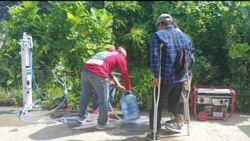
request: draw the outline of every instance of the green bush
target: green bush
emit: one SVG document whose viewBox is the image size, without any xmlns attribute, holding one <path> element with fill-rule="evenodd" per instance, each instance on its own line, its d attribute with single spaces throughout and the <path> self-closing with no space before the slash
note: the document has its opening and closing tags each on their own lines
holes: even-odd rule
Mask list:
<svg viewBox="0 0 250 141">
<path fill-rule="evenodd" d="M 5 89 L 1 87 L 0 88 L 0 105 L 13 106 L 13 105 L 20 106 L 21 106 L 23 101 L 22 98 L 22 89 L 20 88 L 12 88 L 8 90 L 9 89 Z"/>
<path fill-rule="evenodd" d="M 232 74 L 231 79 L 227 80 L 228 83 L 233 86 L 233 87 L 237 92 L 237 111 L 248 112 L 249 114 L 250 100 L 250 75 L 250 52 L 250 48 L 249 44 L 245 43 L 241 44 L 236 44 L 236 46 L 235 47 L 230 49 L 229 52 L 228 56 L 229 58 L 229 62 L 230 74 Z"/>
<path fill-rule="evenodd" d="M 135 68 L 131 70 L 131 72 L 132 92 L 137 96 L 139 104 L 140 109 L 145 110 L 149 110 L 151 106 L 152 97 L 153 91 L 153 84 L 152 86 L 153 78 L 154 78 L 150 69 L 148 68 Z"/>
<path fill-rule="evenodd" d="M 12 15 L 10 19 L 1 22 L 1 27 L 0 32 L 8 35 L 4 48 L 0 51 L 0 59 L 1 65 L 0 70 L 0 82 L 1 86 L 8 87 L 6 86 L 14 87 L 22 85 L 21 80 L 21 63 L 20 46 L 17 41 L 22 38 L 23 31 L 33 36 L 33 57 L 34 75 L 38 85 L 52 97 L 56 97 L 60 92 L 54 89 L 51 70 L 57 66 L 62 66 L 69 70 L 67 75 L 70 76 L 69 83 L 71 88 L 70 91 L 75 92 L 79 90 L 79 87 L 72 87 L 78 84 L 80 71 L 84 62 L 92 55 L 102 50 L 105 50 L 113 44 L 112 34 L 112 29 L 108 27 L 112 24 L 112 15 L 104 9 L 87 8 L 86 2 L 49 2 L 46 13 L 39 15 L 38 1 L 36 2 L 28 2 L 24 1 L 22 4 L 9 8 L 9 13 Z"/>
</svg>

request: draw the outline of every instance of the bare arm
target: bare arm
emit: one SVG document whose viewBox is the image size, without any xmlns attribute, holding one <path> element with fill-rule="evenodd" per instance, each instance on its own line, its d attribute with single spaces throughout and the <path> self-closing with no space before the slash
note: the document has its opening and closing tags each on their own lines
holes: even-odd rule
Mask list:
<svg viewBox="0 0 250 141">
<path fill-rule="evenodd" d="M 117 86 L 123 90 L 125 90 L 125 87 L 121 85 L 117 78 L 118 77 L 113 76 L 113 78 L 112 78 Z"/>
</svg>

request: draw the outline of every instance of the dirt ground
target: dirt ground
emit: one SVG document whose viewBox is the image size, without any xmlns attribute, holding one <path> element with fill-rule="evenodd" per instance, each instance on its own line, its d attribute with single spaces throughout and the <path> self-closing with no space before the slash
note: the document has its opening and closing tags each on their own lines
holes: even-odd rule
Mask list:
<svg viewBox="0 0 250 141">
<path fill-rule="evenodd" d="M 131 123 L 115 122 L 115 120 L 110 119 L 110 122 L 114 122 L 116 124 L 116 128 L 109 130 L 97 131 L 94 126 L 70 126 L 61 122 L 50 123 L 42 124 L 37 124 L 27 123 L 20 121 L 16 114 L 21 108 L 11 107 L 0 107 L 0 141 L 68 141 L 146 141 L 145 137 L 149 130 L 149 125 L 147 113 L 141 115 L 141 119 L 138 120 L 137 123 Z M 173 134 L 167 130 L 163 126 L 163 131 L 161 137 L 161 141 L 250 141 L 250 115 L 235 113 L 230 119 L 226 120 L 210 120 L 201 122 L 197 120 L 197 118 L 191 115 L 191 122 L 189 126 L 189 136 L 187 130 L 187 125 L 185 124 L 182 129 L 182 133 L 177 134 Z M 164 116 L 164 120 L 169 118 Z M 42 119 L 37 119 L 38 122 Z"/>
</svg>

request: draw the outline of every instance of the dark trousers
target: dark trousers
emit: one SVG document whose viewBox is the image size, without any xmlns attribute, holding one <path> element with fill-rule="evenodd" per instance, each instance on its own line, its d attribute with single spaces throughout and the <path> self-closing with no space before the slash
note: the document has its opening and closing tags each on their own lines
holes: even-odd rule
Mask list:
<svg viewBox="0 0 250 141">
<path fill-rule="evenodd" d="M 157 130 L 159 130 L 161 129 L 161 125 L 162 111 L 164 107 L 164 103 L 165 103 L 167 99 L 168 108 L 168 112 L 172 112 L 175 115 L 179 114 L 178 113 L 178 105 L 182 90 L 183 84 L 183 82 L 179 83 L 173 84 L 161 84 L 160 90 L 160 94 L 158 106 L 157 119 Z M 152 105 L 149 113 L 150 127 L 151 131 L 153 129 L 154 113 L 154 96 L 152 93 Z M 156 87 L 156 93 L 155 91 L 156 96 L 156 100 L 158 96 L 158 90 Z"/>
</svg>

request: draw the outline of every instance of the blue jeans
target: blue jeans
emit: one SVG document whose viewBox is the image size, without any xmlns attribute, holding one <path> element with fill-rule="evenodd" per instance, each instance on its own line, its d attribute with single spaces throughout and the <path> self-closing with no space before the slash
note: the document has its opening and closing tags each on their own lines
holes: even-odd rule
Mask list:
<svg viewBox="0 0 250 141">
<path fill-rule="evenodd" d="M 111 105 L 113 102 L 116 90 L 116 88 L 112 86 L 109 86 L 109 101 Z"/>
<path fill-rule="evenodd" d="M 109 104 L 112 104 L 113 102 L 116 90 L 116 88 L 110 85 L 109 86 Z M 92 108 L 97 108 L 98 106 L 98 102 L 97 104 L 98 98 L 98 96 L 96 92 L 93 92 L 93 99 Z"/>
<path fill-rule="evenodd" d="M 81 94 L 79 106 L 80 111 L 79 112 L 79 117 L 84 118 L 88 117 L 87 116 L 87 108 L 89 99 L 93 91 L 97 92 L 98 100 L 97 102 L 99 106 L 99 110 L 98 123 L 100 125 L 104 125 L 107 123 L 108 119 L 108 114 L 107 109 L 108 105 L 109 93 L 109 83 L 108 78 L 103 78 L 97 75 L 96 75 L 89 71 L 83 70 L 81 73 Z"/>
</svg>

